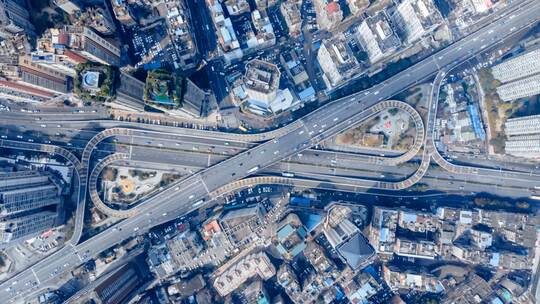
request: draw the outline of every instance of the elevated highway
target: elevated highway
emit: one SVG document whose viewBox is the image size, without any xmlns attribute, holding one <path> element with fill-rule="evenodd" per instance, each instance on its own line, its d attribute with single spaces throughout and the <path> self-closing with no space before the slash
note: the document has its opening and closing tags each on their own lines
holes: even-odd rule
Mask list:
<svg viewBox="0 0 540 304">
<path fill-rule="evenodd" d="M 221 162 L 169 187 L 141 204 L 138 215 L 126 219 L 97 235 L 77 245 L 67 246 L 60 250 L 61 256 L 48 257 L 30 269 L 3 283 L 0 287 L 0 299 L 7 299 L 8 302 L 17 300 L 48 284 L 59 273 L 63 273 L 83 263 L 103 250 L 132 236 L 147 231 L 150 227 L 170 220 L 204 206 L 213 193 L 226 185 L 258 172 L 279 161 L 337 134 L 351 125 L 372 117 L 375 105 L 436 73 L 440 67 L 449 66 L 467 59 L 511 34 L 504 30 L 511 26 L 520 29 L 530 26 L 540 18 L 540 4 L 532 2 L 523 5 L 515 14 L 515 18 L 495 20 L 488 28 L 483 28 L 411 67 L 407 70 L 397 74 L 383 83 L 372 88 L 335 101 L 317 110 L 298 121 L 283 134 L 242 153 Z"/>
</svg>

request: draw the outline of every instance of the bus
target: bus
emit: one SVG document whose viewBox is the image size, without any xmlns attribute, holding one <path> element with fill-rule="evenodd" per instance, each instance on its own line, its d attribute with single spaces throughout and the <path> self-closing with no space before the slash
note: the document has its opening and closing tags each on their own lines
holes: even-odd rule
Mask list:
<svg viewBox="0 0 540 304">
<path fill-rule="evenodd" d="M 259 169 L 259 166 L 256 166 L 252 168 L 247 171 L 248 174 L 253 173 Z"/>
<path fill-rule="evenodd" d="M 193 208 L 197 208 L 203 204 L 204 203 L 204 199 L 202 199 L 196 202 L 192 205 Z"/>
</svg>

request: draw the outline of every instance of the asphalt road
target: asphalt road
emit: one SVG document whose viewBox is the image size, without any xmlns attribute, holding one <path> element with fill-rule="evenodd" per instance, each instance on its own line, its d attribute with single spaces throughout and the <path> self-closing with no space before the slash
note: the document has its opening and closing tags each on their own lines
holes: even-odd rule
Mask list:
<svg viewBox="0 0 540 304">
<path fill-rule="evenodd" d="M 194 146 L 201 151 L 213 149 L 209 152 L 225 155 L 233 155 L 255 145 L 236 136 L 225 133 L 199 130 L 192 130 L 181 128 L 174 128 L 155 125 L 142 125 L 138 123 L 133 123 L 110 121 L 66 121 L 59 118 L 53 121 L 35 121 L 32 116 L 9 112 L 0 112 L 0 123 L 1 129 L 0 134 L 8 139 L 25 141 L 32 140 L 37 143 L 44 143 L 58 145 L 68 149 L 77 150 L 82 150 L 88 141 L 97 133 L 96 129 L 124 126 L 132 128 L 146 128 L 136 132 L 137 139 L 134 143 L 144 145 L 151 145 L 155 147 L 190 150 Z M 524 162 L 519 163 L 494 159 L 484 159 L 480 157 L 464 157 L 448 160 L 452 162 L 465 165 L 472 164 L 477 167 L 495 168 L 510 171 L 526 173 L 531 175 L 540 174 L 540 166 Z M 379 152 L 364 148 L 363 154 L 368 155 L 377 155 Z M 130 143 L 132 139 L 119 138 L 119 143 Z M 106 151 L 115 151 L 110 146 L 105 150 L 103 144 L 97 147 Z M 336 151 L 336 155 L 345 155 Z M 55 136 L 56 132 L 62 136 Z M 177 134 L 171 133 L 176 130 Z M 146 130 L 147 126 L 151 129 Z"/>
<path fill-rule="evenodd" d="M 36 290 L 45 286 L 59 274 L 70 270 L 93 257 L 103 250 L 153 226 L 172 219 L 205 205 L 200 200 L 222 186 L 257 172 L 270 165 L 311 146 L 345 129 L 352 124 L 366 119 L 372 115 L 370 107 L 433 75 L 442 67 L 464 60 L 503 38 L 508 33 L 508 29 L 526 27 L 540 18 L 540 4 L 525 5 L 507 18 L 494 22 L 489 26 L 461 40 L 382 83 L 368 90 L 335 101 L 313 112 L 299 121 L 299 127 L 290 130 L 285 134 L 231 158 L 190 177 L 153 197 L 141 205 L 141 213 L 135 217 L 129 218 L 76 246 L 68 246 L 27 270 L 0 285 L 0 298 L 6 302 L 13 302 Z"/>
</svg>

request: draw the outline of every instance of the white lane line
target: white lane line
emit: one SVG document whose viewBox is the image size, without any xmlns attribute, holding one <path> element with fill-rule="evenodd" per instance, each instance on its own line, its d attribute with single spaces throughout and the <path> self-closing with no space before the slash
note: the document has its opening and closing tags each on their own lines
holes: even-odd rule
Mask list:
<svg viewBox="0 0 540 304">
<path fill-rule="evenodd" d="M 208 154 L 207 166 L 210 167 L 211 161 L 211 154 Z"/>
<path fill-rule="evenodd" d="M 31 271 L 35 277 L 38 284 L 39 286 L 41 283 L 38 277 L 33 268 L 30 268 Z"/>
<path fill-rule="evenodd" d="M 81 262 L 84 262 L 84 259 L 80 256 L 78 251 L 74 251 L 74 252 Z"/>
<path fill-rule="evenodd" d="M 200 178 L 201 182 L 205 189 L 208 194 L 210 194 L 210 192 L 206 184 L 202 178 L 201 176 Z"/>
<path fill-rule="evenodd" d="M 434 58 L 436 57 L 432 57 L 433 61 L 437 67 L 438 70 L 441 70 L 441 68 L 438 63 L 436 59 Z"/>
<path fill-rule="evenodd" d="M 132 159 L 132 153 L 134 140 L 134 136 L 132 136 L 134 135 L 130 136 L 130 140 L 129 155 L 129 159 Z"/>
</svg>

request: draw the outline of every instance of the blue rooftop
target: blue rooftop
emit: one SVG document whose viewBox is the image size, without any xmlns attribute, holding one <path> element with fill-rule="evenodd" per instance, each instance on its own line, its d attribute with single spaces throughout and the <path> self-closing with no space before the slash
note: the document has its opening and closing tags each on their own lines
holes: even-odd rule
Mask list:
<svg viewBox="0 0 540 304">
<path fill-rule="evenodd" d="M 498 253 L 493 253 L 492 257 L 491 258 L 489 264 L 490 262 L 490 265 L 494 267 L 498 267 L 499 266 L 500 254 Z"/>
<path fill-rule="evenodd" d="M 311 86 L 298 93 L 300 100 L 304 101 L 313 97 L 314 95 L 315 97 L 315 91 L 313 87 Z"/>
<path fill-rule="evenodd" d="M 405 222 L 416 222 L 417 218 L 417 215 L 413 213 L 404 213 L 403 218 Z"/>
<path fill-rule="evenodd" d="M 281 241 L 285 239 L 289 236 L 294 232 L 294 228 L 289 224 L 288 224 L 283 227 L 277 232 L 277 237 L 279 241 Z"/>
<path fill-rule="evenodd" d="M 478 111 L 476 107 L 472 104 L 467 106 L 468 111 L 471 117 L 472 124 L 473 126 L 474 132 L 478 138 L 479 137 L 481 140 L 485 140 L 485 132 L 482 126 L 482 123 L 479 117 Z"/>
<path fill-rule="evenodd" d="M 306 228 L 308 233 L 309 232 L 310 232 L 318 226 L 322 221 L 322 216 L 318 214 L 310 213 L 299 213 L 298 215 L 300 219 Z"/>
<path fill-rule="evenodd" d="M 492 299 L 490 303 L 493 304 L 504 304 L 504 303 L 500 298 L 496 297 L 493 299 Z"/>
<path fill-rule="evenodd" d="M 310 199 L 302 197 L 291 197 L 290 202 L 290 204 L 305 207 L 309 207 L 310 205 Z"/>
</svg>

